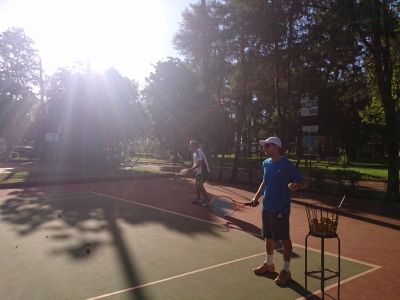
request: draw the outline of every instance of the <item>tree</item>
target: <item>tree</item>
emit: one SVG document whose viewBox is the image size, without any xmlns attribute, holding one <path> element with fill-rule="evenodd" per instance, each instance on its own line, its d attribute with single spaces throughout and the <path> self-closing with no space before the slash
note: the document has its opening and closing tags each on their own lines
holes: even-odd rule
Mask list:
<svg viewBox="0 0 400 300">
<path fill-rule="evenodd" d="M 160 61 L 155 65 L 155 69 L 146 80 L 147 84 L 142 93 L 144 104 L 149 114 L 150 119 L 153 125 L 153 133 L 169 150 L 178 144 L 186 144 L 190 138 L 204 139 L 203 121 L 208 112 L 204 109 L 201 102 L 202 96 L 198 89 L 198 82 L 195 73 L 189 68 L 187 64 L 176 58 L 170 58 L 166 61 Z"/>
<path fill-rule="evenodd" d="M 140 135 L 145 127 L 144 114 L 138 99 L 139 95 L 137 83 L 122 76 L 114 69 L 110 69 L 103 74 L 75 72 L 63 69 L 55 73 L 50 80 L 47 97 L 48 125 L 49 131 L 59 132 L 60 142 L 57 151 L 57 158 L 60 163 L 73 163 L 79 166 L 101 167 L 107 164 L 109 157 L 112 153 L 121 153 L 122 144 Z"/>
<path fill-rule="evenodd" d="M 392 44 L 399 39 L 395 29 L 398 28 L 398 18 L 391 6 L 396 1 L 375 0 L 365 1 L 343 1 L 343 7 L 349 22 L 357 33 L 358 40 L 365 48 L 365 62 L 368 63 L 373 71 L 373 77 L 376 90 L 383 107 L 385 119 L 385 139 L 388 146 L 388 177 L 387 194 L 388 198 L 399 199 L 399 152 L 400 148 L 399 139 L 400 139 L 398 118 L 399 120 L 399 114 L 398 103 L 396 103 L 394 83 L 395 83 L 394 70 L 395 63 L 392 51 Z"/>
<path fill-rule="evenodd" d="M 37 52 L 33 47 L 33 42 L 25 33 L 23 29 L 17 28 L 10 28 L 0 34 L 0 127 L 2 131 L 0 134 L 5 135 L 15 143 L 22 141 L 27 127 L 32 119 L 32 111 L 37 99 L 35 91 L 39 84 L 40 75 L 39 58 Z"/>
</svg>

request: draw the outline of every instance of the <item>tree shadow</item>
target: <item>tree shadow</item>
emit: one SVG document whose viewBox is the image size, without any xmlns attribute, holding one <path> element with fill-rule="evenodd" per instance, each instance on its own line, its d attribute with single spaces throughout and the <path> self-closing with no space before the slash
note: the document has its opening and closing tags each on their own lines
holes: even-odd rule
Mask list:
<svg viewBox="0 0 400 300">
<path fill-rule="evenodd" d="M 79 232 L 82 237 L 74 244 L 50 250 L 51 255 L 67 255 L 78 260 L 88 259 L 99 252 L 102 247 L 111 244 L 99 238 L 94 237 L 94 233 L 106 233 L 112 237 L 112 245 L 117 251 L 126 280 L 130 286 L 137 286 L 144 283 L 139 275 L 133 255 L 128 251 L 127 242 L 124 238 L 119 225 L 120 221 L 133 226 L 149 223 L 159 223 L 171 230 L 190 236 L 209 234 L 215 236 L 223 234 L 212 225 L 197 221 L 185 222 L 185 226 L 178 220 L 178 216 L 160 211 L 143 205 L 113 199 L 105 195 L 100 195 L 92 193 L 68 193 L 57 195 L 48 195 L 45 189 L 37 188 L 12 191 L 0 204 L 0 212 L 1 222 L 13 225 L 13 230 L 20 236 L 26 236 L 43 229 L 49 232 L 46 238 L 56 241 L 74 241 L 74 234 L 69 233 L 69 228 Z M 142 288 L 131 291 L 135 299 L 150 299 Z M 179 182 L 185 188 L 192 190 L 191 183 Z M 176 192 L 175 187 L 171 185 L 170 189 L 164 192 Z"/>
</svg>

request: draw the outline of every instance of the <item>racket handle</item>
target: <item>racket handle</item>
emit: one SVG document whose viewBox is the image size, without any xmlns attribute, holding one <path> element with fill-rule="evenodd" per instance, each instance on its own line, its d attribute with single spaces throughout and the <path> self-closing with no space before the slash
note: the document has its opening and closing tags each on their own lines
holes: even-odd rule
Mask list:
<svg viewBox="0 0 400 300">
<path fill-rule="evenodd" d="M 249 202 L 249 206 L 250 206 L 254 207 L 259 205 L 259 201 L 257 200 L 253 200 Z"/>
</svg>

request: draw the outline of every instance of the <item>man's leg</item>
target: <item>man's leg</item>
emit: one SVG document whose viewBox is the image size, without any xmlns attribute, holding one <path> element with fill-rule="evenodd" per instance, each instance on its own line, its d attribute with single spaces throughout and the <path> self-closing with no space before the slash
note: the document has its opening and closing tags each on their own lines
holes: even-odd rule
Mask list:
<svg viewBox="0 0 400 300">
<path fill-rule="evenodd" d="M 201 181 L 199 184 L 199 188 L 200 192 L 204 197 L 205 201 L 208 203 L 210 200 L 207 192 L 204 186 L 204 181 Z"/>
<path fill-rule="evenodd" d="M 284 261 L 289 262 L 290 262 L 292 254 L 292 243 L 290 239 L 282 241 L 283 249 L 283 255 Z"/>
<path fill-rule="evenodd" d="M 201 198 L 200 191 L 198 184 L 199 184 L 199 180 L 198 175 L 196 175 L 196 179 L 194 184 L 196 195 L 197 196 L 196 200 L 193 200 L 192 203 L 199 203 L 201 202 Z"/>
<path fill-rule="evenodd" d="M 201 202 L 201 195 L 203 195 L 203 199 L 202 204 L 203 206 L 207 206 L 209 202 L 209 197 L 206 190 L 205 191 L 204 185 L 204 181 L 202 179 L 200 174 L 199 178 L 200 177 L 198 181 L 197 179 L 197 187 L 198 195 Z"/>
<path fill-rule="evenodd" d="M 275 248 L 275 241 L 272 239 L 267 239 L 269 238 L 265 239 L 266 243 L 266 251 L 268 255 L 273 255 Z"/>
<path fill-rule="evenodd" d="M 277 235 L 282 242 L 283 250 L 283 255 L 284 263 L 280 272 L 278 276 L 275 280 L 275 284 L 281 285 L 286 284 L 291 278 L 291 274 L 289 269 L 292 252 L 292 243 L 290 239 L 289 230 L 289 215 L 285 216 L 278 215 L 276 221 L 276 229 Z"/>
<path fill-rule="evenodd" d="M 272 237 L 270 229 L 269 214 L 264 211 L 262 213 L 262 234 L 265 239 L 266 254 L 266 258 L 263 264 L 258 267 L 253 269 L 254 273 L 257 275 L 262 275 L 275 272 L 275 268 L 273 262 L 273 255 L 275 247 L 275 242 L 272 238 Z"/>
</svg>

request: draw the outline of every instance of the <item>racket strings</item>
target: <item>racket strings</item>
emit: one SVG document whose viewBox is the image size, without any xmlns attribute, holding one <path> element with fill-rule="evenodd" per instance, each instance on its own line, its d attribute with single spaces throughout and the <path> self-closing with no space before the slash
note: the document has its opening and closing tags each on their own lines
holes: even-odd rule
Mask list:
<svg viewBox="0 0 400 300">
<path fill-rule="evenodd" d="M 235 209 L 235 205 L 233 201 L 230 199 L 226 197 L 215 197 L 211 202 L 211 206 L 213 213 L 219 216 L 227 216 L 231 214 L 232 214 Z"/>
</svg>

